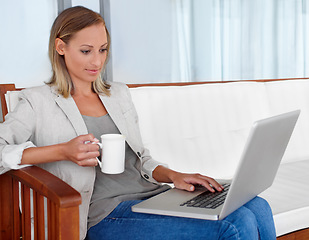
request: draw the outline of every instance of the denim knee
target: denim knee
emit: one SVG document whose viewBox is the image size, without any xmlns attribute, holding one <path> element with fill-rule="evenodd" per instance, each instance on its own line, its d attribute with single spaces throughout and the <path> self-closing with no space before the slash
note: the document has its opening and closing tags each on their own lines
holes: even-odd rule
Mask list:
<svg viewBox="0 0 309 240">
<path fill-rule="evenodd" d="M 272 211 L 270 206 L 266 200 L 262 198 L 258 197 L 257 197 L 252 200 L 243 206 L 247 208 L 254 213 L 256 219 L 258 224 L 258 228 L 261 240 L 275 240 L 276 238 L 276 234 L 275 225 L 274 223 Z"/>
<path fill-rule="evenodd" d="M 244 207 L 241 207 L 234 212 L 224 219 L 222 221 L 222 225 L 221 234 L 219 238 L 219 239 L 223 239 L 252 240 L 259 240 L 258 224 L 255 216 L 253 212 L 252 212 L 248 209 Z"/>
</svg>

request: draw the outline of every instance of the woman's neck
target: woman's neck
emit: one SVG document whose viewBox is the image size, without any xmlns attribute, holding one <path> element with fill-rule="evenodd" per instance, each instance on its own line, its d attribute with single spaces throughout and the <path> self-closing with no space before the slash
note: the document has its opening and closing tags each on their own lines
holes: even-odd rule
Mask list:
<svg viewBox="0 0 309 240">
<path fill-rule="evenodd" d="M 86 83 L 84 84 L 74 84 L 74 86 L 73 90 L 71 94 L 73 97 L 86 96 L 84 97 L 90 96 L 95 94 L 95 93 L 92 88 L 92 83 Z"/>
</svg>

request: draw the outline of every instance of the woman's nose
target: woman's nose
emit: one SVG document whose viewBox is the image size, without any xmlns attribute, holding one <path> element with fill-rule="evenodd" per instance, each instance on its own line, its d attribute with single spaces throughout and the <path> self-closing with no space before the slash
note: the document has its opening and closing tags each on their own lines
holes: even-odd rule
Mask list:
<svg viewBox="0 0 309 240">
<path fill-rule="evenodd" d="M 98 67 L 104 64 L 106 57 L 102 54 L 94 54 L 92 58 L 91 64 L 95 65 L 93 66 L 98 66 Z"/>
</svg>

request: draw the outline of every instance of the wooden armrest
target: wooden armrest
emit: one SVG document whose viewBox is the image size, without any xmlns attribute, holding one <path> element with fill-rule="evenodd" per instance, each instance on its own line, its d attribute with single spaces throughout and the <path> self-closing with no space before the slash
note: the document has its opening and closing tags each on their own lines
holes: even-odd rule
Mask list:
<svg viewBox="0 0 309 240">
<path fill-rule="evenodd" d="M 32 232 L 40 239 L 45 239 L 45 234 L 48 234 L 48 239 L 79 239 L 79 206 L 81 203 L 81 196 L 79 192 L 74 189 L 69 185 L 57 177 L 47 171 L 36 166 L 32 166 L 16 170 L 12 170 L 0 176 L 0 197 L 1 201 L 0 206 L 0 239 L 19 239 L 20 235 L 24 239 L 30 239 Z M 32 225 L 35 231 L 31 231 L 31 218 L 33 218 L 33 223 Z M 44 202 L 44 196 L 47 200 L 47 209 Z M 47 233 L 45 233 L 45 225 L 48 225 Z M 21 199 L 22 210 L 20 213 L 20 200 Z M 47 216 L 47 223 L 44 221 Z"/>
<path fill-rule="evenodd" d="M 57 177 L 45 170 L 36 166 L 27 167 L 17 170 L 12 170 L 7 173 L 15 179 L 49 199 L 57 205 L 62 208 L 78 206 L 81 204 L 81 198 L 80 193 L 73 188 L 69 185 Z"/>
</svg>

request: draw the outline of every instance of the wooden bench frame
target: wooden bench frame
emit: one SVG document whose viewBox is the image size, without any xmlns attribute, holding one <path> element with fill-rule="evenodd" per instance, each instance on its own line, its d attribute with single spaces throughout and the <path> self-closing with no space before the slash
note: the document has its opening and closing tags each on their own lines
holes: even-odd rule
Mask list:
<svg viewBox="0 0 309 240">
<path fill-rule="evenodd" d="M 81 203 L 81 194 L 60 179 L 47 171 L 35 166 L 23 168 L 19 170 L 11 170 L 4 174 L 0 175 L 0 239 L 6 240 L 17 239 L 30 240 L 32 232 L 30 228 L 33 228 L 33 239 L 47 239 L 79 240 L 79 206 Z M 14 84 L 0 84 L 0 92 L 1 106 L 3 117 L 7 112 L 7 108 L 4 95 L 7 91 L 12 91 L 17 90 Z M 33 210 L 31 213 L 31 207 Z"/>
</svg>

